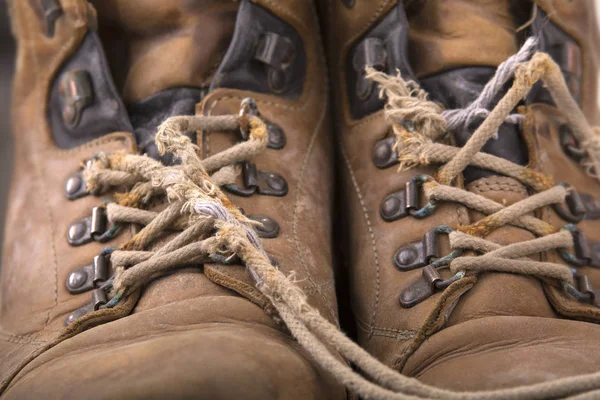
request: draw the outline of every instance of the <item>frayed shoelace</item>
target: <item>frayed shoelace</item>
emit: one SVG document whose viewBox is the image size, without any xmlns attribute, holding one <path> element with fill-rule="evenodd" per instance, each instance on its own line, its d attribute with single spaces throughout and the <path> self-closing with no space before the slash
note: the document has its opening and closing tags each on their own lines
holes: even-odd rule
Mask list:
<svg viewBox="0 0 600 400">
<path fill-rule="evenodd" d="M 235 259 L 249 270 L 259 291 L 269 299 L 281 320 L 296 339 L 321 367 L 333 374 L 339 382 L 365 399 L 510 399 L 593 398 L 600 395 L 600 373 L 571 377 L 533 385 L 494 391 L 463 393 L 436 388 L 405 376 L 381 363 L 348 338 L 310 306 L 303 291 L 272 264 L 254 230 L 255 222 L 249 220 L 228 200 L 219 186 L 233 181 L 237 173 L 232 164 L 260 153 L 267 145 L 266 126 L 259 118 L 245 114 L 241 116 L 169 118 L 160 128 L 156 140 L 160 153 L 171 152 L 182 161 L 180 166 L 165 166 L 149 157 L 119 153 L 97 155 L 84 172 L 90 189 L 126 185 L 132 189 L 116 198 L 119 203 L 107 205 L 108 219 L 115 224 L 133 223 L 145 226 L 130 241 L 110 255 L 116 275 L 102 287 L 110 293 L 111 299 L 103 308 L 115 307 L 150 280 L 177 266 L 215 262 L 229 262 Z M 576 139 L 597 145 L 590 146 L 584 166 L 595 175 L 600 146 L 580 110 L 569 94 L 558 66 L 545 54 L 537 53 L 529 60 L 533 48 L 528 41 L 526 48 L 498 69 L 490 88 L 486 87 L 479 102 L 462 113 L 458 110 L 447 112 L 427 100 L 426 95 L 416 84 L 370 71 L 370 77 L 379 83 L 388 99 L 386 114 L 398 139 L 397 147 L 402 168 L 434 163 L 443 165 L 435 179 L 424 178 L 423 186 L 430 202 L 422 213 L 432 212 L 437 202 L 448 201 L 458 202 L 487 215 L 482 221 L 449 233 L 454 256 L 443 261 L 458 277 L 453 285 L 459 284 L 469 275 L 485 270 L 506 271 L 546 277 L 566 285 L 572 285 L 572 273 L 567 266 L 528 259 L 527 255 L 555 249 L 570 248 L 574 243 L 568 229 L 558 231 L 545 222 L 527 214 L 542 207 L 564 201 L 569 189 L 554 183 L 551 178 L 503 159 L 479 151 L 496 134 L 501 122 L 517 118 L 510 112 L 540 78 L 551 91 L 554 100 L 572 125 Z M 468 165 L 490 170 L 517 179 L 538 193 L 508 207 L 450 185 Z M 241 129 L 249 139 L 204 160 L 199 159 L 196 147 L 182 132 L 200 130 L 237 132 Z M 487 118 L 462 149 L 434 141 L 443 139 L 449 127 L 467 123 L 471 117 L 483 115 Z M 482 238 L 490 231 L 506 224 L 518 226 L 536 234 L 538 239 L 502 246 Z M 487 95 L 495 92 L 514 74 L 515 80 L 511 88 L 491 112 L 485 111 Z M 146 250 L 165 231 L 181 231 L 158 250 Z M 168 200 L 168 205 L 162 212 L 146 211 L 157 199 Z M 463 251 L 475 251 L 483 255 L 477 257 L 463 256 Z M 359 370 L 361 375 L 338 357 L 337 353 Z"/>
</svg>

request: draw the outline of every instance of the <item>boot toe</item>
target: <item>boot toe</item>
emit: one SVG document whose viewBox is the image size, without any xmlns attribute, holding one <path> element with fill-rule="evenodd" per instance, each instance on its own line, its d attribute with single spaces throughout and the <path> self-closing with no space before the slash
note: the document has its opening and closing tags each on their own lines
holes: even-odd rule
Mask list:
<svg viewBox="0 0 600 400">
<path fill-rule="evenodd" d="M 207 309 L 205 304 L 200 313 L 187 312 L 187 320 L 182 318 L 181 303 L 133 315 L 127 318 L 94 328 L 59 344 L 36 359 L 19 374 L 5 394 L 7 399 L 41 398 L 132 399 L 230 399 L 234 398 L 255 399 L 300 399 L 345 397 L 345 393 L 326 372 L 318 369 L 290 336 L 268 325 L 272 323 L 262 310 L 242 299 L 227 298 L 220 300 L 220 311 Z M 237 307 L 233 313 L 223 313 L 223 310 L 232 310 L 232 305 Z M 194 316 L 202 316 L 203 321 L 193 321 Z"/>
<path fill-rule="evenodd" d="M 469 321 L 444 329 L 426 340 L 410 358 L 403 369 L 403 373 L 417 378 L 425 383 L 444 388 L 460 391 L 475 391 L 501 389 L 544 382 L 566 377 L 597 372 L 600 361 L 600 326 L 584 322 L 532 317 L 489 317 Z"/>
</svg>

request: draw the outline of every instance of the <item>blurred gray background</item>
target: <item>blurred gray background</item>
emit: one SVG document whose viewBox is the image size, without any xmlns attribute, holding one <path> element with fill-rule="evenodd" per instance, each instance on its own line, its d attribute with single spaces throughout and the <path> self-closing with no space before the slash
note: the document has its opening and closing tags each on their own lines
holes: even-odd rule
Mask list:
<svg viewBox="0 0 600 400">
<path fill-rule="evenodd" d="M 5 1 L 0 1 L 0 242 L 1 245 L 4 230 L 4 213 L 8 192 L 8 188 L 10 177 L 10 167 L 12 160 L 12 144 L 10 132 L 10 113 L 9 111 L 10 105 L 11 80 L 14 63 L 14 51 L 15 47 L 10 28 Z M 0 261 L 1 259 L 2 246 L 0 245 Z"/>
</svg>

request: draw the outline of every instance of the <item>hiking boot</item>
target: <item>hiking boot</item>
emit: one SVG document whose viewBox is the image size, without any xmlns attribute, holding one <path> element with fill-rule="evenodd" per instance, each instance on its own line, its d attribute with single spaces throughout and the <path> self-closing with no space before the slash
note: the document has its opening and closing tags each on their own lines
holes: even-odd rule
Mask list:
<svg viewBox="0 0 600 400">
<path fill-rule="evenodd" d="M 331 250 L 332 148 L 329 135 L 327 82 L 316 14 L 310 2 L 282 1 L 130 1 L 47 0 L 43 1 L 10 1 L 13 28 L 18 44 L 13 113 L 16 161 L 6 222 L 0 293 L 0 394 L 6 398 L 185 398 L 310 399 L 346 397 L 345 388 L 314 362 L 289 333 L 272 303 L 265 271 L 275 277 L 292 275 L 311 305 L 334 326 L 337 322 Z"/>
<path fill-rule="evenodd" d="M 323 7 L 328 51 L 335 94 L 345 215 L 337 223 L 348 236 L 340 247 L 346 252 L 351 302 L 358 343 L 374 357 L 403 374 L 438 388 L 460 391 L 502 390 L 596 372 L 600 357 L 600 292 L 594 288 L 600 287 L 600 199 L 598 141 L 588 124 L 598 123 L 596 74 L 598 66 L 597 32 L 592 2 L 435 1 L 355 1 L 333 1 Z M 521 398 L 554 398 L 573 393 L 543 392 L 543 385 Z M 439 398 L 452 398 L 448 392 L 436 392 Z M 553 389 L 570 385 L 554 382 Z M 506 398 L 508 392 L 498 392 L 498 398 Z"/>
</svg>

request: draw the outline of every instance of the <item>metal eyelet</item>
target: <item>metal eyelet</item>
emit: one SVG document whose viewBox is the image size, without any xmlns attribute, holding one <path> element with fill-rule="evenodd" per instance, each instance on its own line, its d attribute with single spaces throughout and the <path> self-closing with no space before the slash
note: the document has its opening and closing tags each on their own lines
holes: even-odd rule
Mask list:
<svg viewBox="0 0 600 400">
<path fill-rule="evenodd" d="M 92 242 L 90 241 L 105 242 L 111 240 L 118 234 L 120 227 L 116 223 L 107 228 L 108 222 L 105 210 L 105 207 L 94 207 L 91 216 L 83 218 L 72 223 L 67 232 L 67 240 L 70 245 L 75 246 L 79 246 Z"/>
<path fill-rule="evenodd" d="M 438 257 L 437 242 L 437 235 L 450 233 L 453 229 L 447 226 L 438 226 L 428 232 L 422 242 L 411 244 L 400 249 L 415 253 L 417 257 L 407 261 L 413 263 L 409 265 L 403 265 L 402 271 L 410 270 L 424 265 L 421 276 L 416 280 L 407 286 L 401 293 L 398 300 L 401 308 L 410 308 L 432 296 L 436 291 L 443 290 L 466 275 L 464 271 L 459 271 L 449 279 L 443 280 L 437 269 L 449 264 L 454 259 L 462 254 L 462 250 L 454 250 L 449 254 L 442 257 Z"/>
<path fill-rule="evenodd" d="M 263 63 L 268 66 L 267 78 L 269 86 L 274 92 L 278 93 L 282 92 L 285 88 L 287 81 L 286 71 L 293 61 L 296 55 L 295 47 L 292 41 L 288 38 L 273 32 L 266 32 L 261 37 L 255 52 L 254 59 Z"/>
<path fill-rule="evenodd" d="M 79 123 L 84 109 L 91 105 L 94 100 L 94 95 L 91 76 L 87 70 L 71 70 L 63 74 L 59 86 L 59 92 L 61 99 L 62 113 L 62 117 L 65 124 L 69 129 L 74 129 Z"/>
<path fill-rule="evenodd" d="M 103 288 L 98 288 L 93 291 L 91 295 L 91 302 L 69 314 L 65 320 L 64 325 L 68 326 L 76 320 L 87 314 L 91 312 L 96 311 L 108 303 L 107 296 Z"/>
<path fill-rule="evenodd" d="M 434 260 L 439 258 L 438 241 L 438 231 L 434 228 L 426 233 L 422 241 L 416 242 L 402 247 L 397 250 L 394 256 L 394 264 L 400 271 L 409 271 L 414 269 L 423 267 L 429 264 Z"/>
<path fill-rule="evenodd" d="M 350 9 L 354 7 L 355 5 L 356 0 L 342 0 L 342 2 L 346 8 Z"/>
<path fill-rule="evenodd" d="M 242 162 L 242 171 L 244 186 L 240 187 L 234 184 L 230 184 L 222 186 L 228 191 L 239 196 L 247 197 L 257 193 L 257 194 L 281 197 L 287 195 L 288 191 L 288 184 L 284 177 L 274 172 L 268 171 L 258 171 L 255 164 L 247 162 Z"/>
<path fill-rule="evenodd" d="M 559 249 L 559 253 L 564 260 L 569 263 L 576 266 L 587 266 L 595 268 L 600 268 L 600 243 L 588 241 L 585 234 L 576 226 L 572 224 L 568 224 L 563 229 L 569 230 L 573 238 L 574 246 L 574 253 L 569 252 L 567 249 Z"/>
<path fill-rule="evenodd" d="M 109 279 L 109 261 L 107 255 L 99 255 L 94 257 L 93 263 L 91 264 L 75 270 L 70 273 L 66 281 L 67 290 L 72 294 L 80 294 L 96 288 Z"/>
<path fill-rule="evenodd" d="M 591 281 L 587 275 L 581 274 L 574 268 L 571 269 L 576 287 L 567 283 L 563 283 L 563 288 L 579 302 L 590 304 L 596 307 L 600 307 L 600 290 L 594 289 L 592 285 Z"/>
<path fill-rule="evenodd" d="M 422 184 L 429 181 L 433 181 L 433 178 L 427 175 L 417 175 L 405 184 L 405 188 L 396 192 L 390 194 L 383 199 L 380 206 L 380 216 L 387 222 L 392 222 L 410 215 L 415 218 L 424 218 L 432 214 L 436 207 L 436 203 L 430 200 L 425 206 L 420 208 L 420 194 Z"/>
<path fill-rule="evenodd" d="M 586 213 L 586 209 L 577 191 L 569 185 L 562 183 L 561 185 L 569 189 L 568 193 L 565 199 L 568 209 L 561 204 L 553 204 L 552 206 L 556 213 L 564 220 L 571 223 L 577 223 L 581 221 L 585 218 Z"/>
<path fill-rule="evenodd" d="M 279 150 L 286 146 L 287 139 L 284 130 L 278 125 L 265 119 L 263 119 L 268 131 L 268 141 L 267 148 Z M 239 115 L 242 117 L 246 115 L 260 116 L 255 100 L 252 98 L 244 98 L 241 103 Z M 248 140 L 249 133 L 244 131 L 241 129 L 242 137 L 244 140 Z"/>
</svg>

